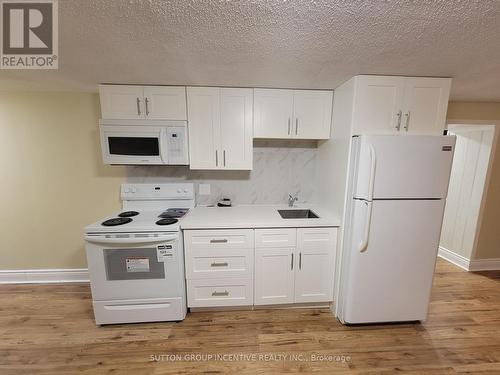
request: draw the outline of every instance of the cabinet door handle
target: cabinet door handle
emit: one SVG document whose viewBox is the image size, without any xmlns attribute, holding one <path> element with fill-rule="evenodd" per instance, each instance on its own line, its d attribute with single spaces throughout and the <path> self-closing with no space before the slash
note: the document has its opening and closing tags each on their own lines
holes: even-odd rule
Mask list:
<svg viewBox="0 0 500 375">
<path fill-rule="evenodd" d="M 302 255 L 300 251 L 299 256 L 299 270 L 301 270 L 301 263 Z"/>
<path fill-rule="evenodd" d="M 288 121 L 288 135 L 290 135 L 291 127 L 291 120 L 289 116 Z"/>
<path fill-rule="evenodd" d="M 211 238 L 210 243 L 226 243 L 229 241 L 226 239 L 212 239 Z"/>
<path fill-rule="evenodd" d="M 298 118 L 296 118 L 296 131 L 295 132 L 297 136 L 298 134 L 298 124 L 299 126 L 298 122 Z"/>
<path fill-rule="evenodd" d="M 212 292 L 212 296 L 228 296 L 229 294 L 230 293 L 226 290 L 223 292 L 218 292 L 216 291 Z"/>
<path fill-rule="evenodd" d="M 139 117 L 141 115 L 140 102 L 140 98 L 138 97 L 136 98 L 137 108 L 137 113 Z"/>
<path fill-rule="evenodd" d="M 149 107 L 148 109 L 149 100 L 147 96 L 145 99 L 145 110 L 146 116 L 149 116 Z"/>
<path fill-rule="evenodd" d="M 404 127 L 407 132 L 409 128 L 410 118 L 410 114 L 411 114 L 409 110 L 407 113 L 405 113 L 406 118 L 406 122 Z"/>
<path fill-rule="evenodd" d="M 293 270 L 294 256 L 293 252 L 291 255 L 291 270 Z"/>
<path fill-rule="evenodd" d="M 398 130 L 396 131 L 400 131 L 401 125 L 401 121 L 402 113 L 401 109 L 397 114 L 397 124 L 395 128 Z"/>
<path fill-rule="evenodd" d="M 215 155 L 216 161 L 215 159 L 216 163 L 216 166 L 218 166 L 218 152 L 216 149 L 215 154 Z"/>
<path fill-rule="evenodd" d="M 228 262 L 213 262 L 212 264 L 211 262 L 211 267 L 226 267 L 228 266 Z"/>
<path fill-rule="evenodd" d="M 226 150 L 223 150 L 223 164 L 225 168 L 226 165 Z"/>
</svg>

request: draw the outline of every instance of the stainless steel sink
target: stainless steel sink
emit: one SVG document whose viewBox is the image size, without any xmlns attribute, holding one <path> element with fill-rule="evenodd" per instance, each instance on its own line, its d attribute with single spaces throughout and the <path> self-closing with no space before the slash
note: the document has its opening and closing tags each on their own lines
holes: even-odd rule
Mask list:
<svg viewBox="0 0 500 375">
<path fill-rule="evenodd" d="M 278 210 L 278 212 L 282 218 L 287 219 L 301 219 L 314 218 L 318 218 L 318 215 L 317 215 L 312 211 L 308 209 L 286 209 L 282 210 Z"/>
</svg>

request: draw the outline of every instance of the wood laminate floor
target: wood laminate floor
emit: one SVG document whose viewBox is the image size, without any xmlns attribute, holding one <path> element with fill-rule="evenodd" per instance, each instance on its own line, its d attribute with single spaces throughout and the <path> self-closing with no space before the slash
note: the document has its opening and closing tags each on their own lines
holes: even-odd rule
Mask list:
<svg viewBox="0 0 500 375">
<path fill-rule="evenodd" d="M 0 285 L 0 374 L 72 374 L 76 373 L 147 374 L 189 374 L 193 373 L 214 374 L 224 373 L 255 374 L 293 372 L 390 374 L 395 373 L 422 374 L 500 374 L 500 272 L 468 273 L 440 259 L 436 270 L 429 319 L 424 323 L 347 327 L 340 324 L 327 309 L 300 309 L 191 313 L 182 323 L 159 323 L 120 325 L 98 327 L 94 325 L 89 284 L 29 285 Z M 216 360 L 207 357 L 214 354 L 224 355 Z"/>
</svg>

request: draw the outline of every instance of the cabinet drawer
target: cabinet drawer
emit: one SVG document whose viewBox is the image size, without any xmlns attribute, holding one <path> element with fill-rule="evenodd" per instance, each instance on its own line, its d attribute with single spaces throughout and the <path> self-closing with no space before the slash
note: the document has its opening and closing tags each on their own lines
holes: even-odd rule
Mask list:
<svg viewBox="0 0 500 375">
<path fill-rule="evenodd" d="M 187 289 L 188 307 L 212 307 L 253 305 L 253 286 L 252 279 L 223 279 L 201 280 L 187 280 Z"/>
<path fill-rule="evenodd" d="M 296 230 L 294 227 L 289 229 L 259 229 L 255 230 L 255 248 L 278 248 L 285 247 L 292 248 L 296 246 Z"/>
<path fill-rule="evenodd" d="M 190 249 L 186 251 L 186 279 L 224 278 L 228 277 L 249 278 L 253 276 L 253 249 L 215 249 L 212 251 L 208 251 L 197 249 Z"/>
<path fill-rule="evenodd" d="M 187 230 L 184 232 L 185 244 L 186 249 L 201 249 L 210 250 L 208 249 L 250 248 L 254 248 L 254 241 L 253 230 L 249 229 L 239 230 L 241 229 L 231 229 L 229 230 Z"/>
</svg>

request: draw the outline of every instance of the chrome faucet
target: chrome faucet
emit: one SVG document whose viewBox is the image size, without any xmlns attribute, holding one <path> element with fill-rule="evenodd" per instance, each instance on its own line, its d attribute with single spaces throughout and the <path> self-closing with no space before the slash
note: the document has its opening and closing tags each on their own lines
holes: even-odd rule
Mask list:
<svg viewBox="0 0 500 375">
<path fill-rule="evenodd" d="M 288 205 L 289 207 L 293 207 L 295 202 L 298 201 L 298 197 L 297 196 L 293 197 L 290 193 L 288 199 Z"/>
</svg>

